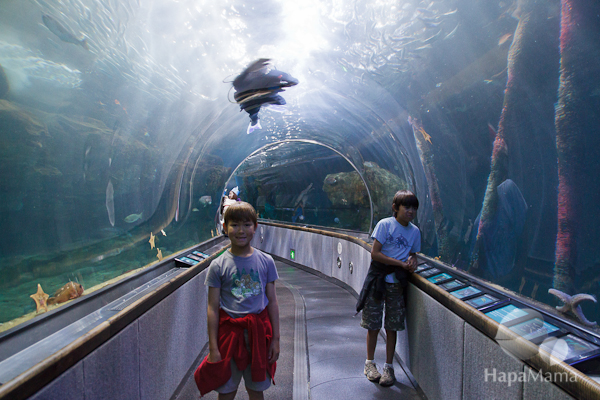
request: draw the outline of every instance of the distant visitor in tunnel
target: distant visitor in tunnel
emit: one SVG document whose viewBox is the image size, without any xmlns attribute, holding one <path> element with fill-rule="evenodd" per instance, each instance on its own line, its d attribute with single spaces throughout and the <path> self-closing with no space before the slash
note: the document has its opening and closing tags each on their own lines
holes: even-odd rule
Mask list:
<svg viewBox="0 0 600 400">
<path fill-rule="evenodd" d="M 279 277 L 272 257 L 251 246 L 251 242 L 257 227 L 257 215 L 255 209 L 247 202 L 238 202 L 229 206 L 225 213 L 225 231 L 231 242 L 231 248 L 214 260 L 209 267 L 205 283 L 208 288 L 208 299 L 207 322 L 209 341 L 209 354 L 193 374 L 201 396 L 215 389 L 219 394 L 219 400 L 234 400 L 242 375 L 250 400 L 263 399 L 263 391 L 270 387 L 276 368 L 276 364 L 280 351 L 279 311 L 275 288 L 275 282 Z"/>
<path fill-rule="evenodd" d="M 397 331 L 405 330 L 405 310 L 404 291 L 407 285 L 407 273 L 413 273 L 417 266 L 416 253 L 420 251 L 421 245 L 421 234 L 419 228 L 410 222 L 415 218 L 419 204 L 418 199 L 411 191 L 401 190 L 395 194 L 392 205 L 393 215 L 378 222 L 372 234 L 374 240 L 371 253 L 372 261 L 357 303 L 357 312 L 362 311 L 361 326 L 368 330 L 367 337 L 367 357 L 364 369 L 364 373 L 369 381 L 378 382 L 382 386 L 392 386 L 395 381 L 393 362 L 397 338 Z M 384 314 L 383 307 L 385 303 L 386 357 L 386 361 L 383 368 L 383 374 L 378 371 L 374 358 L 378 335 L 381 328 Z"/>
<path fill-rule="evenodd" d="M 300 221 L 304 221 L 304 208 L 308 200 L 308 194 L 312 189 L 313 183 L 310 183 L 299 195 L 296 199 L 294 203 L 294 207 L 295 207 L 292 218 L 292 222 Z"/>
<path fill-rule="evenodd" d="M 225 212 L 229 206 L 230 206 L 241 200 L 239 197 L 240 191 L 238 185 L 231 190 L 227 196 L 225 195 L 226 191 L 224 193 L 221 202 L 221 207 L 220 214 L 221 218 L 220 223 L 221 221 L 221 226 L 224 231 L 224 218 Z"/>
<path fill-rule="evenodd" d="M 233 80 L 233 86 L 235 90 L 234 99 L 240 105 L 240 109 L 245 111 L 249 114 L 251 121 L 247 130 L 248 135 L 257 129 L 261 129 L 258 114 L 262 106 L 269 106 L 275 110 L 282 111 L 287 101 L 277 93 L 283 92 L 285 87 L 293 86 L 298 84 L 298 80 L 287 73 L 274 69 L 269 66 L 270 59 L 258 59 L 252 63 L 239 75 Z"/>
</svg>

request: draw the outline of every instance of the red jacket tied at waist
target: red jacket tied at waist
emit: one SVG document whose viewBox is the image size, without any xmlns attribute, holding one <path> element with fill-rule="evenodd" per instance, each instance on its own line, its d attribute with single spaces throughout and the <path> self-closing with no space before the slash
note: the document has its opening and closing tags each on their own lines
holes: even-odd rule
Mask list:
<svg viewBox="0 0 600 400">
<path fill-rule="evenodd" d="M 231 358 L 235 361 L 238 369 L 243 370 L 250 364 L 253 382 L 261 382 L 267 379 L 267 370 L 273 380 L 277 363 L 268 364 L 268 352 L 272 337 L 272 327 L 266 307 L 260 314 L 249 314 L 244 317 L 235 319 L 231 317 L 220 308 L 219 320 L 218 345 L 222 360 L 214 363 L 209 362 L 207 355 L 193 375 L 202 396 L 211 391 L 225 384 L 231 378 Z M 246 347 L 244 335 L 244 329 L 248 330 L 248 338 L 251 350 L 251 356 Z"/>
</svg>

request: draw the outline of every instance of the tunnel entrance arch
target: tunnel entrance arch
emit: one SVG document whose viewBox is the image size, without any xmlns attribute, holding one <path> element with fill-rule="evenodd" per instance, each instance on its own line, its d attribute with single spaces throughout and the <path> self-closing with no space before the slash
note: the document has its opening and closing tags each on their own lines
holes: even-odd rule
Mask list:
<svg viewBox="0 0 600 400">
<path fill-rule="evenodd" d="M 223 189 L 224 193 L 230 185 L 231 186 L 230 182 L 235 180 L 238 172 L 249 160 L 259 157 L 263 154 L 266 157 L 267 152 L 273 152 L 285 145 L 294 144 L 302 145 L 302 144 L 318 146 L 334 153 L 345 161 L 352 168 L 352 172 L 356 172 L 360 181 L 364 187 L 368 200 L 368 233 L 372 233 L 374 214 L 373 200 L 369 186 L 363 174 L 354 162 L 347 156 L 338 150 L 331 146 L 315 140 L 309 139 L 284 139 L 264 145 L 247 156 L 237 165 L 228 178 Z M 222 218 L 220 206 L 217 211 L 216 220 L 217 227 L 219 230 Z M 310 188 L 305 189 L 312 190 L 312 184 Z"/>
</svg>

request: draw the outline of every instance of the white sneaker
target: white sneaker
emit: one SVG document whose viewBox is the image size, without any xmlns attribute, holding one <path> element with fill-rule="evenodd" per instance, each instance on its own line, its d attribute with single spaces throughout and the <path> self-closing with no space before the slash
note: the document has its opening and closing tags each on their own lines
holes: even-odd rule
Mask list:
<svg viewBox="0 0 600 400">
<path fill-rule="evenodd" d="M 382 376 L 378 371 L 375 363 L 366 363 L 365 362 L 364 373 L 368 380 L 375 382 L 378 382 Z"/>
<path fill-rule="evenodd" d="M 380 385 L 385 387 L 390 386 L 392 386 L 396 380 L 393 367 L 385 366 L 384 365 L 383 372 L 379 381 Z"/>
</svg>

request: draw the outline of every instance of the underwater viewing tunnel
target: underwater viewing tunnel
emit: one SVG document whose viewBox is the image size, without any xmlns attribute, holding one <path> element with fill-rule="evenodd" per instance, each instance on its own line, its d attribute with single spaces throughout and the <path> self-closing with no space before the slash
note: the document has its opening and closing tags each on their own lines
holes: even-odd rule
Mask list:
<svg viewBox="0 0 600 400">
<path fill-rule="evenodd" d="M 281 352 L 275 385 L 264 397 L 282 399 L 376 398 L 463 399 L 600 399 L 600 261 L 599 234 L 600 168 L 600 2 L 579 0 L 306 0 L 301 2 L 285 0 L 3 0 L 0 4 L 0 372 L 0 399 L 196 399 L 199 395 L 192 374 L 208 352 L 206 272 L 210 262 L 231 246 L 222 229 L 223 204 L 231 191 L 256 209 L 260 221 L 251 245 L 273 256 L 279 275 L 276 285 L 281 313 Z M 391 201 L 398 190 L 411 190 L 420 200 L 414 224 L 422 231 L 418 268 L 407 280 L 405 331 L 400 332 L 395 355 L 396 384 L 387 389 L 367 381 L 363 374 L 365 332 L 354 307 L 369 268 L 375 224 L 392 215 Z M 383 359 L 384 343 L 375 355 Z"/>
</svg>

